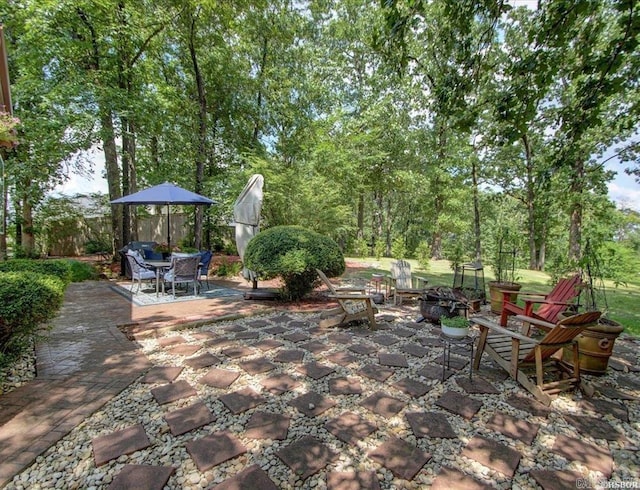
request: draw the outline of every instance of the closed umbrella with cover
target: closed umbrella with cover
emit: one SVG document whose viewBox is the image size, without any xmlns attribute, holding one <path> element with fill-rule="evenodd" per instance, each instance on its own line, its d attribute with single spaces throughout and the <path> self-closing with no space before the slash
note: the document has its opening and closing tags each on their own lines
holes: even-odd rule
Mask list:
<svg viewBox="0 0 640 490">
<path fill-rule="evenodd" d="M 259 231 L 260 215 L 262 206 L 264 178 L 259 174 L 253 174 L 234 204 L 234 215 L 236 239 L 236 244 L 240 258 L 244 261 L 244 254 L 248 243 Z M 253 287 L 257 288 L 257 275 L 245 267 L 243 270 L 243 276 L 248 280 L 253 281 Z"/>
</svg>

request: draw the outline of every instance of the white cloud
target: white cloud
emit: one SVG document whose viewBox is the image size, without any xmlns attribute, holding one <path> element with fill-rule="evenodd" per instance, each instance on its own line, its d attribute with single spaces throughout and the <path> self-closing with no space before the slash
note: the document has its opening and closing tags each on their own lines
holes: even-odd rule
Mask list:
<svg viewBox="0 0 640 490">
<path fill-rule="evenodd" d="M 78 194 L 100 193 L 104 194 L 108 194 L 108 185 L 105 177 L 105 165 L 104 154 L 99 149 L 94 149 L 87 153 L 86 159 L 92 162 L 93 171 L 88 175 L 70 174 L 68 180 L 64 183 L 55 187 L 52 193 L 58 195 L 63 195 L 70 196 Z"/>
</svg>

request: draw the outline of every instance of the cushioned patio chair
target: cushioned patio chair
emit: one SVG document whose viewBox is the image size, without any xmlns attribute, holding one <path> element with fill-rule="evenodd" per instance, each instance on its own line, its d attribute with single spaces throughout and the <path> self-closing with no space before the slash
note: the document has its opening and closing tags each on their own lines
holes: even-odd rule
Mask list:
<svg viewBox="0 0 640 490">
<path fill-rule="evenodd" d="M 511 301 L 511 296 L 514 292 L 503 292 L 503 304 L 501 313 L 500 324 L 503 327 L 507 325 L 508 317 L 514 315 L 522 315 L 553 323 L 557 321 L 560 314 L 566 311 L 575 299 L 579 296 L 582 283 L 579 273 L 567 278 L 560 279 L 549 294 L 540 293 L 522 292 L 518 292 L 518 298 L 525 303 L 523 307 Z M 534 310 L 535 305 L 539 306 Z"/>
<path fill-rule="evenodd" d="M 583 313 L 565 318 L 555 324 L 550 324 L 519 315 L 517 319 L 548 331 L 542 338 L 533 338 L 522 333 L 509 330 L 484 317 L 474 317 L 469 320 L 480 327 L 480 335 L 473 367 L 478 370 L 484 352 L 541 402 L 548 406 L 560 392 L 570 390 L 580 384 L 579 350 L 576 338 L 582 331 L 598 322 L 601 313 L 596 311 Z M 573 355 L 572 366 L 560 360 L 563 347 L 571 347 Z"/>
<path fill-rule="evenodd" d="M 203 277 L 207 284 L 208 289 L 209 288 L 208 275 L 210 263 L 214 254 L 210 250 L 200 251 L 200 264 L 198 274 L 198 280 L 201 281 Z"/>
<path fill-rule="evenodd" d="M 321 270 L 317 269 L 318 275 L 329 291 L 328 297 L 337 301 L 340 306 L 329 310 L 323 311 L 321 315 L 320 327 L 322 328 L 345 325 L 351 322 L 359 320 L 368 320 L 371 330 L 375 330 L 377 328 L 375 320 L 375 316 L 377 309 L 374 305 L 372 297 L 364 293 L 364 289 L 358 288 L 340 288 L 336 289 L 326 276 Z"/>
<path fill-rule="evenodd" d="M 171 285 L 173 298 L 175 298 L 175 285 L 181 283 L 193 283 L 194 295 L 198 296 L 198 278 L 200 259 L 200 254 L 191 254 L 193 255 L 181 256 L 172 256 L 171 265 L 168 271 L 164 273 L 163 279 L 165 283 L 170 283 Z"/>
<path fill-rule="evenodd" d="M 126 254 L 126 258 L 128 262 L 131 274 L 132 283 L 131 286 L 131 290 L 133 293 L 133 287 L 136 282 L 139 284 L 136 293 L 141 289 L 142 281 L 147 281 L 151 280 L 155 281 L 157 277 L 155 269 L 146 266 L 142 258 L 140 253 L 134 250 L 128 250 Z"/>
<path fill-rule="evenodd" d="M 424 278 L 416 276 L 412 276 L 411 267 L 410 263 L 405 260 L 398 260 L 391 263 L 390 275 L 387 276 L 388 291 L 393 295 L 393 302 L 397 305 L 401 304 L 403 298 L 417 298 L 421 296 L 424 291 L 428 281 Z"/>
</svg>

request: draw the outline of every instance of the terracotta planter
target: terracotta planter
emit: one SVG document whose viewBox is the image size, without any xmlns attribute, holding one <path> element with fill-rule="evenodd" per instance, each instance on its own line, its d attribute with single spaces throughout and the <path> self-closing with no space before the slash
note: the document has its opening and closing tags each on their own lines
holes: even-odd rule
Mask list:
<svg viewBox="0 0 640 490">
<path fill-rule="evenodd" d="M 521 289 L 522 285 L 514 282 L 504 282 L 490 281 L 489 285 L 491 312 L 498 315 L 501 314 L 504 297 L 503 291 L 514 291 L 509 297 L 511 302 L 515 302 L 517 298 L 517 292 Z"/>
<path fill-rule="evenodd" d="M 580 370 L 588 374 L 597 375 L 601 375 L 605 374 L 608 367 L 609 358 L 611 357 L 616 338 L 622 333 L 624 327 L 617 322 L 605 318 L 601 318 L 598 324 L 592 327 L 589 327 L 576 337 L 579 349 L 579 361 Z M 573 353 L 571 348 L 563 348 L 562 360 L 569 364 L 573 365 Z"/>
</svg>

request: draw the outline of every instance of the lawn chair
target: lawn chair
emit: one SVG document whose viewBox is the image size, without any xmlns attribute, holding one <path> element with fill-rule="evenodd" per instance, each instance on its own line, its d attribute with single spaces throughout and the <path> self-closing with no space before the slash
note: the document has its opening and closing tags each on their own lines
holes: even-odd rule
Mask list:
<svg viewBox="0 0 640 490">
<path fill-rule="evenodd" d="M 410 263 L 404 260 L 397 260 L 391 264 L 390 274 L 387 278 L 388 288 L 393 294 L 393 303 L 400 306 L 404 297 L 411 298 L 416 298 L 421 296 L 428 281 L 424 278 L 416 276 L 412 276 Z"/>
<path fill-rule="evenodd" d="M 336 289 L 321 270 L 317 269 L 318 275 L 330 292 L 328 297 L 338 301 L 339 307 L 324 311 L 321 315 L 320 327 L 323 328 L 344 325 L 357 320 L 368 320 L 370 325 L 371 330 L 376 330 L 377 326 L 375 320 L 375 315 L 378 311 L 374 305 L 372 297 L 364 293 L 364 289 L 348 288 L 342 288 Z"/>
<path fill-rule="evenodd" d="M 129 249 L 126 254 L 126 258 L 129 264 L 132 282 L 131 286 L 131 290 L 133 293 L 133 286 L 137 280 L 138 286 L 136 293 L 141 289 L 142 281 L 153 280 L 155 281 L 157 277 L 155 270 L 146 266 L 139 252 Z"/>
<path fill-rule="evenodd" d="M 566 310 L 580 293 L 581 279 L 579 273 L 569 278 L 560 279 L 549 294 L 522 292 L 518 292 L 518 296 L 525 304 L 523 308 L 510 300 L 512 292 L 503 292 L 503 304 L 501 313 L 500 324 L 503 327 L 507 325 L 508 317 L 512 315 L 522 315 L 553 323 L 558 320 L 558 316 Z M 536 311 L 534 311 L 534 305 L 540 305 Z"/>
<path fill-rule="evenodd" d="M 548 330 L 544 337 L 537 339 L 506 329 L 484 317 L 474 317 L 470 319 L 471 323 L 479 326 L 481 331 L 473 368 L 478 371 L 483 353 L 486 352 L 489 356 L 541 402 L 548 406 L 558 393 L 574 388 L 580 383 L 579 351 L 575 337 L 588 327 L 596 324 L 601 316 L 601 312 L 587 312 L 565 318 L 553 325 L 523 316 L 516 317 L 522 321 Z M 565 347 L 572 346 L 573 358 L 572 366 L 562 362 L 557 353 Z M 558 378 L 549 381 L 549 377 L 558 373 L 570 377 Z M 529 375 L 533 370 L 533 380 Z"/>
<path fill-rule="evenodd" d="M 180 256 L 172 256 L 171 265 L 170 269 L 164 274 L 163 279 L 165 283 L 171 283 L 173 299 L 175 299 L 175 285 L 181 283 L 193 283 L 194 295 L 198 296 L 198 278 L 200 259 L 200 254 L 192 254 L 194 255 Z"/>
</svg>

